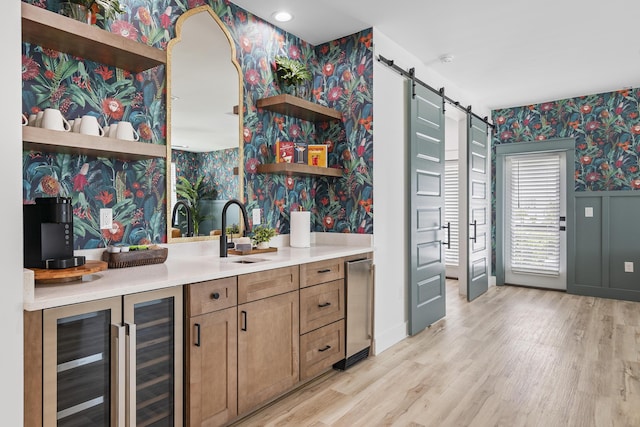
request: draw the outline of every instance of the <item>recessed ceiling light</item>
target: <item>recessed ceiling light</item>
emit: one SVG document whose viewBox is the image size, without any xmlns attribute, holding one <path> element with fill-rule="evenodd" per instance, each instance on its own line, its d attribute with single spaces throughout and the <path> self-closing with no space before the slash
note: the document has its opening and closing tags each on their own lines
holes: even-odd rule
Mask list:
<svg viewBox="0 0 640 427">
<path fill-rule="evenodd" d="M 443 54 L 445 55 L 441 55 L 439 58 L 442 63 L 449 63 L 453 62 L 454 58 L 454 56 L 450 54 Z"/>
<path fill-rule="evenodd" d="M 273 17 L 276 21 L 281 22 L 287 22 L 293 19 L 293 15 L 291 13 L 284 11 L 277 11 L 272 14 Z"/>
</svg>

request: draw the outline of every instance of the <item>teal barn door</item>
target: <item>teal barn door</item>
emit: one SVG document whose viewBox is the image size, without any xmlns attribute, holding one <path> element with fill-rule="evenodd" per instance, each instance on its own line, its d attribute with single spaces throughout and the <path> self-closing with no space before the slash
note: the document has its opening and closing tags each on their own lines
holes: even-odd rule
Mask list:
<svg viewBox="0 0 640 427">
<path fill-rule="evenodd" d="M 467 300 L 471 301 L 488 291 L 490 251 L 489 246 L 490 233 L 489 224 L 489 183 L 490 177 L 489 173 L 487 133 L 488 127 L 485 122 L 468 113 L 467 155 L 468 163 L 468 216 L 470 223 L 468 253 L 467 278 Z"/>
<path fill-rule="evenodd" d="M 409 333 L 413 336 L 446 315 L 445 287 L 446 283 L 443 240 L 444 202 L 444 119 L 443 96 L 419 85 L 409 86 L 410 114 L 410 142 L 408 169 L 410 194 L 409 201 L 410 228 L 409 235 L 410 248 L 409 271 Z"/>
</svg>

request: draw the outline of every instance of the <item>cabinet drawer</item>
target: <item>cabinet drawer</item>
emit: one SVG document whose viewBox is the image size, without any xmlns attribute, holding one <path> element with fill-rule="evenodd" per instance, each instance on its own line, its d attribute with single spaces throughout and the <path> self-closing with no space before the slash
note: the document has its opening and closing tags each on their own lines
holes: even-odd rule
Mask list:
<svg viewBox="0 0 640 427">
<path fill-rule="evenodd" d="M 304 380 L 312 378 L 320 374 L 328 369 L 335 363 L 345 358 L 345 327 L 344 320 L 341 320 L 301 336 L 300 341 L 300 379 Z"/>
<path fill-rule="evenodd" d="M 330 282 L 314 286 L 301 289 L 300 294 L 300 332 L 303 334 L 326 325 L 334 322 L 343 318 L 345 313 L 344 280 L 341 279 Z"/>
<path fill-rule="evenodd" d="M 292 291 L 298 290 L 299 286 L 299 270 L 298 266 L 287 267 L 247 274 L 238 276 L 238 304 L 249 302 Z"/>
<path fill-rule="evenodd" d="M 300 265 L 300 288 L 344 278 L 344 258 L 336 258 L 334 259 L 326 260 L 310 263 Z"/>
<path fill-rule="evenodd" d="M 235 276 L 227 278 L 220 279 L 192 284 L 187 286 L 187 316 L 190 317 L 231 307 L 237 305 L 237 285 Z"/>
</svg>

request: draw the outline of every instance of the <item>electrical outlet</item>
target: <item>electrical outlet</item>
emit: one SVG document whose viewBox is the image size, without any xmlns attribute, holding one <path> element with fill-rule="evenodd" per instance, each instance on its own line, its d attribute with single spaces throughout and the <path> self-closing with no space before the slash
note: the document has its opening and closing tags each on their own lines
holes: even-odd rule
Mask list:
<svg viewBox="0 0 640 427">
<path fill-rule="evenodd" d="M 632 262 L 624 262 L 624 271 L 628 273 L 633 273 L 634 271 L 634 263 Z"/>
<path fill-rule="evenodd" d="M 585 217 L 593 217 L 594 215 L 594 211 L 593 207 L 585 207 Z"/>
<path fill-rule="evenodd" d="M 110 208 L 104 208 L 100 209 L 100 229 L 112 229 L 112 209 Z"/>
<path fill-rule="evenodd" d="M 254 226 L 257 225 L 259 225 L 261 222 L 261 209 L 257 208 L 252 210 L 252 221 Z"/>
</svg>

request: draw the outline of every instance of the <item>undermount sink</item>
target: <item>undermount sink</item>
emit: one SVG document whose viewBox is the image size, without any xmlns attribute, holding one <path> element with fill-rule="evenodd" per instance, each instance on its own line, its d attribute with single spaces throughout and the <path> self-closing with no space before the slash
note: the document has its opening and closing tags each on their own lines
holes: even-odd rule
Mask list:
<svg viewBox="0 0 640 427">
<path fill-rule="evenodd" d="M 247 258 L 241 257 L 243 258 L 228 258 L 228 262 L 232 263 L 241 264 L 251 264 L 266 261 L 266 259 L 260 258 Z"/>
</svg>

